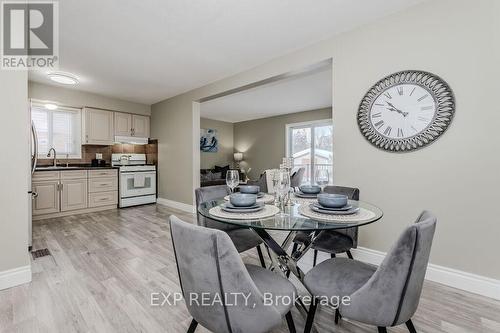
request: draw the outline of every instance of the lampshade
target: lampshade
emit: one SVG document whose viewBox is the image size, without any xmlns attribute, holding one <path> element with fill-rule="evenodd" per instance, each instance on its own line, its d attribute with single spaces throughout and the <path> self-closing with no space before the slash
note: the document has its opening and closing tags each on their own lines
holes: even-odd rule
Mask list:
<svg viewBox="0 0 500 333">
<path fill-rule="evenodd" d="M 239 152 L 238 153 L 234 153 L 234 161 L 239 162 L 243 160 L 243 153 Z"/>
</svg>

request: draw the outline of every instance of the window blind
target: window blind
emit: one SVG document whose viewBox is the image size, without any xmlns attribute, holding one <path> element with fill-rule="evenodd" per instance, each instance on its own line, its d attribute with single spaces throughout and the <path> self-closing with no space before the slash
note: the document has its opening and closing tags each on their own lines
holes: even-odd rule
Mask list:
<svg viewBox="0 0 500 333">
<path fill-rule="evenodd" d="M 69 158 L 81 158 L 81 109 L 77 109 L 61 107 L 55 110 L 50 110 L 41 105 L 33 105 L 31 111 L 31 116 L 35 126 L 38 136 L 38 140 L 39 158 L 46 158 L 48 152 L 51 147 L 55 149 L 59 157 L 64 158 L 67 154 Z"/>
</svg>

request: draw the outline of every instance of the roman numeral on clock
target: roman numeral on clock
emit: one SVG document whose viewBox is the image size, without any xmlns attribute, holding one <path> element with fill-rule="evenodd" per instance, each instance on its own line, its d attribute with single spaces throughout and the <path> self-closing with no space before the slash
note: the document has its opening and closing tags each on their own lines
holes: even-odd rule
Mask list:
<svg viewBox="0 0 500 333">
<path fill-rule="evenodd" d="M 404 88 L 402 87 L 397 87 L 397 91 L 400 96 L 402 96 L 404 93 Z"/>
<path fill-rule="evenodd" d="M 384 95 L 386 97 L 389 99 L 392 99 L 392 97 L 390 93 L 389 92 L 385 92 Z"/>
<path fill-rule="evenodd" d="M 398 137 L 403 137 L 404 136 L 402 128 L 398 128 Z"/>
<path fill-rule="evenodd" d="M 380 117 L 383 115 L 381 114 L 383 113 L 380 112 L 372 114 L 372 118 L 375 118 Z"/>
<path fill-rule="evenodd" d="M 390 135 L 392 129 L 391 126 L 388 126 L 384 131 L 384 135 L 388 135 L 386 136 Z"/>
<path fill-rule="evenodd" d="M 424 117 L 418 117 L 417 119 L 421 121 L 425 122 L 429 121 L 429 119 Z"/>
<path fill-rule="evenodd" d="M 385 121 L 381 120 L 374 124 L 375 126 L 376 127 L 380 129 L 384 124 L 384 122 Z"/>
<path fill-rule="evenodd" d="M 420 102 L 429 96 L 428 94 L 425 95 L 417 99 L 418 102 Z"/>
<path fill-rule="evenodd" d="M 422 112 L 423 111 L 431 110 L 435 107 L 431 106 L 424 106 L 426 107 L 421 107 Z"/>
</svg>

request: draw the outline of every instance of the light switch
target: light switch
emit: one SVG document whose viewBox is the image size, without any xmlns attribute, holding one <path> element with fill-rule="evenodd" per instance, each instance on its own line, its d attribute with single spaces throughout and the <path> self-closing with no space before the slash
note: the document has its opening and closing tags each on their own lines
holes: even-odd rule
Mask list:
<svg viewBox="0 0 500 333">
<path fill-rule="evenodd" d="M 102 153 L 96 153 L 96 159 L 100 160 L 101 158 L 102 160 Z"/>
</svg>

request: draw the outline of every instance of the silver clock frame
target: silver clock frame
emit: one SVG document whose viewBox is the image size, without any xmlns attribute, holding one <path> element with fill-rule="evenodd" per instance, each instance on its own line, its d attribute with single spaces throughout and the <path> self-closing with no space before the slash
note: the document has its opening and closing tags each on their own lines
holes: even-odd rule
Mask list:
<svg viewBox="0 0 500 333">
<path fill-rule="evenodd" d="M 358 126 L 361 133 L 371 144 L 380 149 L 391 152 L 410 152 L 424 147 L 430 144 L 440 137 L 447 129 L 451 123 L 455 113 L 455 98 L 452 90 L 448 84 L 438 76 L 428 72 L 417 70 L 399 71 L 382 79 L 370 88 L 361 101 L 359 107 L 357 115 Z M 437 110 L 431 122 L 425 129 L 413 136 L 406 138 L 398 139 L 385 136 L 376 131 L 370 120 L 370 112 L 373 104 L 377 97 L 384 93 L 388 89 L 400 84 L 410 84 L 417 85 L 427 90 L 434 100 Z"/>
</svg>

